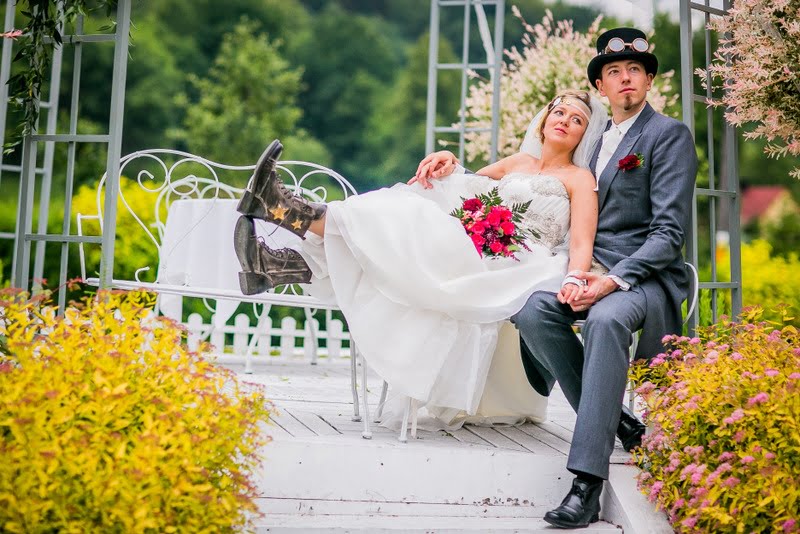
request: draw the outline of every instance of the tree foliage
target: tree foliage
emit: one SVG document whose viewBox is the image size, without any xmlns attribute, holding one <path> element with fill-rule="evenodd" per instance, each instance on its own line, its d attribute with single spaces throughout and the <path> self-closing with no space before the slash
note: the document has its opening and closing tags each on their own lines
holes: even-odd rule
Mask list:
<svg viewBox="0 0 800 534">
<path fill-rule="evenodd" d="M 254 163 L 267 144 L 274 138 L 284 139 L 288 157 L 294 154 L 323 162 L 327 159 L 324 148 L 297 127 L 303 112 L 297 104 L 301 86 L 302 69 L 294 68 L 281 56 L 277 44 L 270 41 L 266 35 L 257 33 L 257 23 L 243 20 L 224 36 L 217 56 L 206 77 L 190 76 L 190 83 L 200 99 L 193 103 L 184 93 L 179 100 L 179 105 L 185 109 L 184 127 L 171 133 L 172 138 L 184 144 L 189 151 L 219 162 L 234 164 Z"/>
</svg>

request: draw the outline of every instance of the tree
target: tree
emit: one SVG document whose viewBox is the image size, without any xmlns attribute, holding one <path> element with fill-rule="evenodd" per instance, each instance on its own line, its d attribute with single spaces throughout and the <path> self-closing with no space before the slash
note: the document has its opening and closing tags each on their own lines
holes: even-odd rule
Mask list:
<svg viewBox="0 0 800 534">
<path fill-rule="evenodd" d="M 305 85 L 301 98 L 305 114 L 301 124 L 330 149 L 335 166 L 340 168 L 362 150 L 361 137 L 376 99 L 381 98 L 384 86 L 392 81 L 401 59 L 401 52 L 389 36 L 390 32 L 386 24 L 379 19 L 348 13 L 335 4 L 330 4 L 315 16 L 306 42 L 298 47 L 296 62 L 305 66 L 303 78 Z"/>
<path fill-rule="evenodd" d="M 183 129 L 171 132 L 171 137 L 183 143 L 192 152 L 217 161 L 234 164 L 254 163 L 271 138 L 281 138 L 287 148 L 284 159 L 295 157 L 325 164 L 329 158 L 325 149 L 319 143 L 297 127 L 303 112 L 297 105 L 302 73 L 300 69 L 292 68 L 279 52 L 279 44 L 269 41 L 266 35 L 256 33 L 257 24 L 244 20 L 223 38 L 219 53 L 206 78 L 190 77 L 190 81 L 200 98 L 192 103 L 184 93 L 178 103 L 187 111 Z"/>
<path fill-rule="evenodd" d="M 427 78 L 429 35 L 423 34 L 409 50 L 407 64 L 399 73 L 395 83 L 375 107 L 364 132 L 364 157 L 360 158 L 360 169 L 353 169 L 352 174 L 367 175 L 369 186 L 384 185 L 412 175 L 420 159 L 424 156 L 427 97 Z M 460 99 L 460 77 L 455 71 L 446 71 L 439 76 L 438 107 L 441 115 L 452 116 L 458 107 Z M 449 43 L 443 39 L 439 40 L 439 59 L 443 62 L 455 62 L 456 57 Z M 440 115 L 438 124 L 444 119 Z"/>
</svg>

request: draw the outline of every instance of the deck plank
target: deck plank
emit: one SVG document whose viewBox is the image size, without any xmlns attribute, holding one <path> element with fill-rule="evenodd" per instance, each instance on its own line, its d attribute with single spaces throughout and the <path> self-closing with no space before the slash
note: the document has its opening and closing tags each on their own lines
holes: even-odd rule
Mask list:
<svg viewBox="0 0 800 534">
<path fill-rule="evenodd" d="M 516 442 L 529 451 L 536 454 L 563 456 L 563 452 L 524 432 L 514 425 L 509 427 L 496 427 L 497 431 Z"/>
<path fill-rule="evenodd" d="M 530 452 L 518 443 L 506 436 L 500 433 L 494 428 L 470 425 L 466 425 L 464 428 L 487 441 L 488 443 L 497 448 L 513 450 L 523 452 Z"/>
</svg>

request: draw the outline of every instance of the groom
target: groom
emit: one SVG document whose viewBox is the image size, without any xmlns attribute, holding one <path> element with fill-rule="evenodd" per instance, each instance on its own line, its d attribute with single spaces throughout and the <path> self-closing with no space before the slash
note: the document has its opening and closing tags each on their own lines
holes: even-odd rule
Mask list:
<svg viewBox="0 0 800 534">
<path fill-rule="evenodd" d="M 685 125 L 654 111 L 646 99 L 659 65 L 656 56 L 648 52 L 649 46 L 644 33 L 634 28 L 616 28 L 599 35 L 596 56 L 588 63 L 588 79 L 608 100 L 613 114 L 590 163 L 598 182 L 599 221 L 594 246 L 592 272 L 569 272 L 562 285 L 585 283 L 581 298 L 568 304 L 562 293 L 536 292 L 512 320 L 521 333 L 523 360 L 530 384 L 541 394 L 547 396 L 556 380 L 578 416 L 566 468 L 577 477 L 561 505 L 545 514 L 545 521 L 560 528 L 582 528 L 599 519 L 600 503 L 603 481 L 607 480 L 616 431 L 627 451 L 639 444 L 644 428 L 638 420 L 621 406 L 627 380 L 628 354 L 633 332 L 643 329 L 636 358 L 650 358 L 662 351 L 661 336 L 681 331 L 681 304 L 687 293 L 688 281 L 681 250 L 688 230 L 697 162 L 692 135 Z M 443 150 L 423 159 L 413 180 L 429 188 L 428 179 L 448 175 L 457 164 L 454 155 Z M 585 320 L 581 343 L 571 327 L 579 319 Z"/>
<path fill-rule="evenodd" d="M 523 351 L 528 378 L 539 392 L 547 395 L 556 379 L 577 416 L 567 467 L 576 477 L 563 503 L 545 515 L 545 521 L 560 528 L 582 528 L 598 520 L 603 481 L 608 478 L 610 457 L 621 414 L 620 402 L 626 389 L 629 348 L 634 331 L 643 329 L 636 357 L 650 358 L 662 350 L 661 337 L 681 330 L 681 304 L 687 293 L 688 279 L 681 251 L 688 231 L 697 160 L 692 136 L 686 125 L 656 112 L 646 100 L 659 64 L 656 57 L 650 53 L 644 32 L 630 28 L 616 28 L 599 35 L 596 55 L 587 66 L 589 80 L 610 103 L 612 117 L 592 158 L 591 168 L 598 180 L 599 218 L 593 253 L 597 266 L 590 272 L 572 272 L 567 275 L 586 282 L 580 299 L 567 305 L 560 293 L 536 292 L 513 319 L 525 346 Z M 585 319 L 581 343 L 571 326 L 578 319 Z"/>
</svg>

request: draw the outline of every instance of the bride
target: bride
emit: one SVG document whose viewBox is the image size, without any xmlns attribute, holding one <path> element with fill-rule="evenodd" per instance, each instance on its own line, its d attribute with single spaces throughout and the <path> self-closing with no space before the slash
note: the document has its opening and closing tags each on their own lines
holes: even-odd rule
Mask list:
<svg viewBox="0 0 800 534">
<path fill-rule="evenodd" d="M 389 383 L 395 399 L 412 399 L 436 418 L 440 427 L 452 428 L 466 421 L 515 423 L 527 418 L 538 422 L 545 418 L 546 401 L 528 385 L 520 358 L 518 336 L 506 320 L 520 310 L 534 290 L 558 291 L 562 302 L 569 303 L 583 288 L 578 280 L 565 275 L 573 270 L 590 271 L 598 207 L 594 179 L 588 161 L 608 119 L 601 102 L 581 91 L 563 91 L 534 118 L 521 151 L 473 173 L 437 176 L 433 167 L 422 164 L 410 182 L 325 204 L 311 203 L 285 189 L 273 169 L 283 147 L 275 140 L 263 154 L 238 207 L 241 216 L 234 232 L 235 249 L 242 269 L 238 277 L 243 294 L 254 294 L 282 284 L 310 283 L 309 294 L 334 299 L 344 314 L 355 343 L 371 367 Z M 528 234 L 528 250 L 519 250 L 515 258 L 481 258 L 459 220 L 448 214 L 465 199 L 497 187 L 505 206 L 531 201 L 519 227 Z M 301 249 L 270 250 L 256 235 L 253 217 L 274 223 L 304 238 Z M 398 413 L 386 410 L 387 418 L 394 420 Z"/>
</svg>

